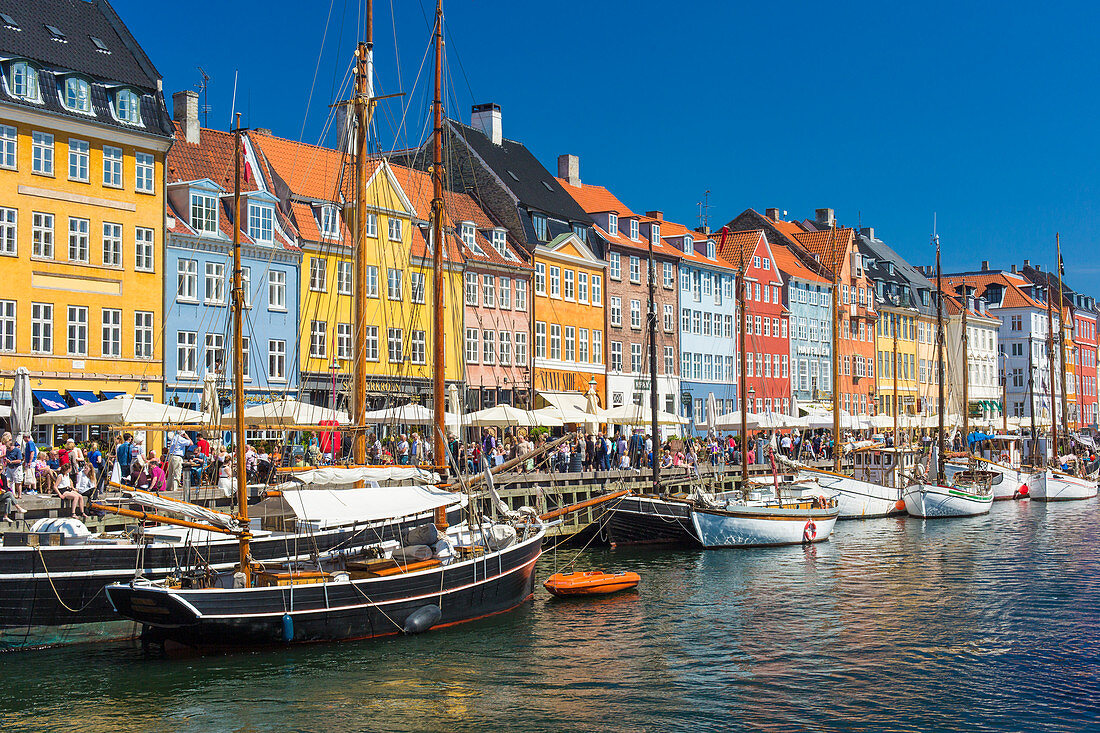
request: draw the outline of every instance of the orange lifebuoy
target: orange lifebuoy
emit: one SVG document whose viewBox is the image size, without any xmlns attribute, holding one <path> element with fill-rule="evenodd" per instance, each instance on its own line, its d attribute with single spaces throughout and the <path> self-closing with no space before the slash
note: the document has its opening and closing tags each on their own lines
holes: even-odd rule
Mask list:
<svg viewBox="0 0 1100 733">
<path fill-rule="evenodd" d="M 803 543 L 811 543 L 817 538 L 817 529 L 815 524 L 812 519 L 808 519 L 803 531 Z"/>
<path fill-rule="evenodd" d="M 999 460 L 1002 462 L 1006 463 L 1011 459 L 1007 451 L 1003 451 L 1000 453 Z"/>
</svg>

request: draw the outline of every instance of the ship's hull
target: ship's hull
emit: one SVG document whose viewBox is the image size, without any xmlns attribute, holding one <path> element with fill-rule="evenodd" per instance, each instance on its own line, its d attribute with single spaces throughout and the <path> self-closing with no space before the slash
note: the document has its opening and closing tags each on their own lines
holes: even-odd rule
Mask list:
<svg viewBox="0 0 1100 733">
<path fill-rule="evenodd" d="M 650 496 L 627 496 L 615 502 L 615 506 L 607 511 L 603 525 L 602 535 L 612 547 L 642 545 L 694 548 L 701 546 L 692 521 L 690 504 L 672 501 Z"/>
<path fill-rule="evenodd" d="M 694 525 L 704 547 L 708 549 L 743 547 L 761 547 L 790 545 L 826 541 L 830 536 L 838 516 L 839 509 L 790 509 L 744 506 L 735 506 L 724 510 L 695 509 L 692 516 Z"/>
<path fill-rule="evenodd" d="M 533 596 L 535 564 L 540 555 L 543 532 L 536 535 L 507 549 L 478 558 L 431 569 L 388 577 L 338 581 L 288 587 L 189 590 L 169 589 L 159 585 L 134 583 L 108 586 L 107 596 L 120 615 L 145 626 L 145 641 L 170 641 L 197 648 L 214 650 L 298 643 L 364 639 L 401 633 L 412 615 L 434 605 L 440 611 L 431 628 L 460 623 L 511 610 Z"/>
<path fill-rule="evenodd" d="M 1030 473 L 1014 468 L 995 463 L 983 463 L 983 469 L 996 475 L 992 485 L 993 501 L 1020 499 L 1027 498 L 1030 490 L 1021 492 L 1021 489 L 1028 488 Z M 967 464 L 949 462 L 945 464 L 945 476 L 949 481 L 959 472 L 970 470 Z"/>
<path fill-rule="evenodd" d="M 838 519 L 857 519 L 878 518 L 901 514 L 897 504 L 901 497 L 900 489 L 876 484 L 849 477 L 803 469 L 799 474 L 799 478 L 807 478 L 817 482 L 821 489 L 836 493 L 840 511 Z"/>
<path fill-rule="evenodd" d="M 1087 479 L 1055 473 L 1048 469 L 1036 473 L 1032 475 L 1028 484 L 1030 495 L 1035 501 L 1065 501 L 1089 499 L 1097 496 L 1098 490 L 1097 483 Z"/>
<path fill-rule="evenodd" d="M 974 492 L 960 488 L 941 486 L 933 484 L 915 484 L 903 489 L 902 496 L 908 513 L 912 516 L 922 518 L 960 517 L 981 515 L 989 512 L 993 501 L 993 493 Z"/>
<path fill-rule="evenodd" d="M 106 585 L 131 581 L 140 566 L 142 578 L 161 579 L 196 562 L 196 550 L 215 572 L 230 571 L 239 561 L 238 539 L 228 536 L 200 544 L 197 548 L 161 542 L 139 545 L 88 544 L 51 547 L 0 547 L 0 651 L 131 637 L 134 631 L 133 623 L 120 623 L 102 591 Z M 354 553 L 364 547 L 397 538 L 401 532 L 433 519 L 429 513 L 394 524 L 379 523 L 320 530 L 306 534 L 272 534 L 252 539 L 252 556 L 259 562 L 273 565 L 334 552 Z M 447 512 L 450 523 L 462 521 L 464 509 L 456 508 Z"/>
</svg>

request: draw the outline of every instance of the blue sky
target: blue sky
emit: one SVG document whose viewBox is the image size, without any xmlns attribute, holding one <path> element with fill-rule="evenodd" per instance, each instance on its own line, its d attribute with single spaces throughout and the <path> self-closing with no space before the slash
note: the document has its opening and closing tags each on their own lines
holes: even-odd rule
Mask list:
<svg viewBox="0 0 1100 733">
<path fill-rule="evenodd" d="M 635 210 L 662 209 L 667 218 L 695 226 L 703 191 L 710 190 L 711 226 L 722 224 L 747 207 L 785 209 L 791 218 L 812 217 L 815 207 L 833 207 L 841 224 L 871 226 L 915 265 L 932 262 L 929 234 L 936 211 L 946 269 L 976 268 L 982 258 L 1005 268 L 1026 258 L 1053 266 L 1054 233 L 1060 231 L 1071 286 L 1099 296 L 1088 280 L 1100 272 L 1095 253 L 1100 234 L 1098 115 L 1096 29 L 1100 6 L 1083 3 L 810 3 L 661 2 L 453 0 L 447 2 L 449 114 L 467 122 L 471 103 L 492 101 L 502 105 L 504 136 L 524 141 L 553 173 L 558 153 L 578 154 L 583 181 L 607 186 Z M 319 0 L 310 4 L 273 0 L 256 6 L 199 0 L 180 6 L 116 0 L 116 7 L 165 77 L 165 95 L 197 83 L 199 65 L 212 75 L 210 126 L 228 127 L 234 72 L 240 73 L 237 103 L 247 123 L 291 138 L 317 142 L 356 41 L 357 0 Z M 375 38 L 379 93 L 410 91 L 403 102 L 388 102 L 379 118 L 379 138 L 390 141 L 405 104 L 410 127 L 397 144 L 416 143 L 425 128 L 431 60 L 414 83 L 430 37 L 431 0 L 376 0 Z"/>
</svg>

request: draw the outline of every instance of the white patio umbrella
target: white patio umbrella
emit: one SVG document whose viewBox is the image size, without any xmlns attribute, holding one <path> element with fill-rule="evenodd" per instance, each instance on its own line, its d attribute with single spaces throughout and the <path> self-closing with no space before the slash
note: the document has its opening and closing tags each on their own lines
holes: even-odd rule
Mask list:
<svg viewBox="0 0 1100 733">
<path fill-rule="evenodd" d="M 831 412 L 809 414 L 807 426 L 811 429 L 831 429 L 834 425 L 834 414 Z M 844 410 L 840 410 L 840 429 L 857 429 L 858 423 L 851 414 Z"/>
<path fill-rule="evenodd" d="M 200 411 L 206 415 L 211 426 L 218 426 L 221 421 L 221 408 L 217 388 L 217 379 L 215 375 L 208 373 L 204 379 L 203 388 L 200 405 Z"/>
<path fill-rule="evenodd" d="M 716 418 L 716 429 L 724 431 L 739 431 L 741 428 L 741 412 L 740 410 L 722 415 Z M 746 428 L 750 430 L 761 428 L 760 421 L 762 416 L 756 413 L 750 412 L 746 414 Z"/>
<path fill-rule="evenodd" d="M 17 368 L 12 392 L 10 420 L 12 432 L 17 435 L 21 432 L 30 432 L 33 414 L 33 407 L 31 401 L 31 392 L 29 370 L 22 366 Z"/>
<path fill-rule="evenodd" d="M 648 406 L 629 404 L 609 409 L 604 412 L 604 421 L 609 424 L 624 425 L 649 425 L 652 421 L 652 412 Z M 658 425 L 680 425 L 687 424 L 689 420 L 658 409 L 657 416 Z"/>
<path fill-rule="evenodd" d="M 469 414 L 466 421 L 467 425 L 479 427 L 532 427 L 536 426 L 559 427 L 565 423 L 561 420 L 547 415 L 537 415 L 530 411 L 519 409 L 506 404 L 499 404 L 491 408 L 488 408 Z"/>
<path fill-rule="evenodd" d="M 36 424 L 88 425 L 196 424 L 202 423 L 206 420 L 203 413 L 183 408 L 135 399 L 127 394 L 116 398 L 50 412 L 37 416 L 35 420 Z"/>
<path fill-rule="evenodd" d="M 368 424 L 379 423 L 388 423 L 414 425 L 425 425 L 433 422 L 433 411 L 420 404 L 409 403 L 404 405 L 366 412 L 363 417 Z M 454 422 L 457 424 L 457 417 Z"/>
<path fill-rule="evenodd" d="M 717 405 L 713 392 L 709 392 L 707 397 L 705 409 L 705 418 L 708 434 L 713 434 L 717 432 Z"/>
<path fill-rule="evenodd" d="M 270 402 L 252 405 L 245 408 L 244 413 L 245 422 L 260 423 L 272 425 L 319 425 L 323 422 L 335 421 L 340 424 L 350 424 L 350 416 L 345 412 L 302 402 L 291 397 L 284 397 Z M 235 417 L 235 413 L 231 412 L 223 416 L 227 419 Z"/>
</svg>

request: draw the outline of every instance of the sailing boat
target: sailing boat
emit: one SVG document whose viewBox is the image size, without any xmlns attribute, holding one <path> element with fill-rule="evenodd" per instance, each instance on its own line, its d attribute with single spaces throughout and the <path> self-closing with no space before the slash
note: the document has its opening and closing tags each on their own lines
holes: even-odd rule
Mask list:
<svg viewBox="0 0 1100 733">
<path fill-rule="evenodd" d="M 118 613 L 144 625 L 146 640 L 215 648 L 368 638 L 399 633 L 419 633 L 439 625 L 455 624 L 510 610 L 532 597 L 535 566 L 546 528 L 533 510 L 505 513 L 506 522 L 491 522 L 475 518 L 474 523 L 451 526 L 438 506 L 434 520 L 401 535 L 400 542 L 377 542 L 372 559 L 319 558 L 313 568 L 266 568 L 254 562 L 249 547 L 246 495 L 241 481 L 238 514 L 232 528 L 239 537 L 240 566 L 232 576 L 220 575 L 189 588 L 176 583 L 135 581 L 107 586 L 106 594 Z M 434 149 L 432 220 L 434 341 L 434 455 L 445 456 L 442 271 L 445 241 L 442 172 L 442 1 L 437 0 L 434 37 L 435 52 Z M 357 172 L 362 182 L 367 150 L 366 136 L 375 99 L 367 95 L 367 75 L 373 50 L 369 20 L 367 39 L 357 47 L 355 111 L 358 123 Z M 240 257 L 239 233 L 234 229 L 234 321 L 238 330 L 241 324 Z M 394 520 L 430 508 L 432 502 L 407 496 L 394 503 Z M 357 184 L 357 255 L 364 244 L 365 186 Z M 242 375 L 237 369 L 235 395 L 238 416 L 243 413 Z M 238 460 L 242 462 L 243 425 L 238 417 Z M 238 356 L 241 352 L 240 330 L 234 336 Z M 361 425 L 362 414 L 352 416 Z"/>
<path fill-rule="evenodd" d="M 1065 328 L 1062 317 L 1063 307 L 1062 279 L 1063 267 L 1060 249 L 1060 236 L 1056 234 L 1056 241 L 1058 264 L 1058 336 L 1061 370 L 1060 380 L 1055 379 L 1055 367 L 1053 358 L 1055 321 L 1052 310 L 1053 292 L 1048 278 L 1046 290 L 1048 323 L 1048 360 L 1050 365 L 1052 443 L 1056 464 L 1060 453 L 1058 434 L 1058 421 L 1055 407 L 1057 383 L 1061 386 L 1062 436 L 1068 436 L 1068 421 L 1065 376 Z M 1028 484 L 1031 498 L 1038 501 L 1061 501 L 1087 499 L 1098 495 L 1098 487 L 1095 481 L 1048 467 L 1043 467 L 1030 477 Z"/>
<path fill-rule="evenodd" d="M 933 454 L 936 467 L 935 481 L 931 482 L 917 482 L 902 490 L 902 499 L 906 509 L 911 516 L 923 518 L 971 516 L 989 513 L 993 500 L 992 484 L 994 475 L 987 471 L 966 471 L 957 473 L 948 485 L 944 468 L 946 451 L 944 418 L 945 410 L 945 384 L 947 380 L 947 371 L 943 317 L 942 269 L 940 259 L 940 244 L 938 235 L 933 233 L 932 237 L 936 250 L 936 308 L 937 324 L 936 339 L 938 378 L 938 429 L 937 446 Z"/>
</svg>

